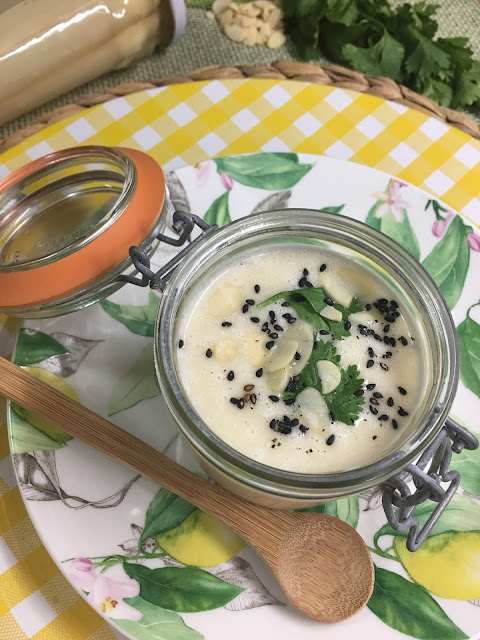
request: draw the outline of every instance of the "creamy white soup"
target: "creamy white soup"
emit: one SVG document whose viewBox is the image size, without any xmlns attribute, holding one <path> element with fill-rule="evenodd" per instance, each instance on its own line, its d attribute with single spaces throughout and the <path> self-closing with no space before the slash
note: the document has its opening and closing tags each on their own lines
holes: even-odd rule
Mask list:
<svg viewBox="0 0 480 640">
<path fill-rule="evenodd" d="M 390 453 L 413 425 L 431 384 L 430 363 L 423 326 L 414 320 L 411 302 L 388 275 L 356 254 L 337 251 L 335 247 L 290 242 L 268 244 L 225 259 L 215 272 L 204 275 L 188 295 L 181 311 L 176 337 L 177 368 L 184 391 L 195 411 L 213 433 L 241 454 L 272 467 L 302 473 L 330 473 L 361 467 Z"/>
</svg>

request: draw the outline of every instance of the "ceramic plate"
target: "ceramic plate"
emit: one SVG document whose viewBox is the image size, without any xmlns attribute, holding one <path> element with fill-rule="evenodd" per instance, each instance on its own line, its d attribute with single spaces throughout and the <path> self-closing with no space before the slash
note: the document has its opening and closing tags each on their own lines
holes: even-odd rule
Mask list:
<svg viewBox="0 0 480 640">
<path fill-rule="evenodd" d="M 462 452 L 452 463 L 462 474 L 461 488 L 422 550 L 412 555 L 405 551 L 405 539 L 391 531 L 382 510 L 379 489 L 318 507 L 347 521 L 358 530 L 370 547 L 376 567 L 376 588 L 367 608 L 352 619 L 338 625 L 322 626 L 301 616 L 289 605 L 262 560 L 226 527 L 160 488 L 26 412 L 9 410 L 10 436 L 16 474 L 30 515 L 48 551 L 70 581 L 89 603 L 132 640 L 213 640 L 259 638 L 280 640 L 295 637 L 330 640 L 419 638 L 425 640 L 453 640 L 474 637 L 480 629 L 480 452 Z M 362 220 L 393 237 L 426 266 L 435 279 L 452 310 L 459 337 L 461 356 L 461 381 L 452 416 L 475 431 L 480 410 L 480 308 L 478 278 L 480 271 L 480 239 L 462 218 L 421 190 L 368 167 L 315 156 L 265 153 L 211 160 L 167 174 L 174 206 L 201 215 L 207 222 L 222 225 L 256 211 L 290 207 L 321 208 Z M 154 292 L 127 285 L 110 299 L 63 318 L 25 322 L 15 350 L 15 363 L 30 368 L 35 374 L 194 470 L 199 470 L 181 442 L 157 388 L 152 353 L 154 321 L 160 296 Z M 171 250 L 161 248 L 152 261 L 157 268 L 171 256 Z M 434 505 L 420 507 L 424 519 Z"/>
</svg>

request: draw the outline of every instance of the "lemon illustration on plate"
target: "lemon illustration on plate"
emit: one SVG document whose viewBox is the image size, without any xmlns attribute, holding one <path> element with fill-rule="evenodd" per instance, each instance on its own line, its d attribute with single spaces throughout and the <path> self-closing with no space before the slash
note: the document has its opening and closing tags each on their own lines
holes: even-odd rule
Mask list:
<svg viewBox="0 0 480 640">
<path fill-rule="evenodd" d="M 29 410 L 12 403 L 12 407 L 17 415 L 25 421 L 39 430 L 57 442 L 64 443 L 72 439 L 72 437 L 48 421 Z M 22 368 L 44 382 L 48 384 L 66 395 L 70 398 L 79 402 L 80 398 L 74 389 L 58 376 L 44 369 L 37 367 L 26 366 Z"/>
<path fill-rule="evenodd" d="M 173 529 L 156 537 L 157 544 L 169 555 L 183 564 L 201 567 L 212 567 L 229 560 L 245 547 L 246 542 L 220 521 L 204 512 L 196 509 L 179 525 Z"/>
<path fill-rule="evenodd" d="M 402 564 L 413 580 L 424 587 L 433 594 L 447 599 L 468 600 L 480 599 L 480 531 L 472 532 L 448 532 L 437 535 L 427 540 L 418 551 L 412 553 L 407 550 L 405 539 L 400 537 L 394 538 L 394 548 Z"/>
</svg>

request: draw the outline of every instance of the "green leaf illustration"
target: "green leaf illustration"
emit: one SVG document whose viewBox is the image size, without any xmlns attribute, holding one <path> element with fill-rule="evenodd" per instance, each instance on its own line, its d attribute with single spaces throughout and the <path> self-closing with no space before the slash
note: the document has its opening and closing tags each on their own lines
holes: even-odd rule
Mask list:
<svg viewBox="0 0 480 640">
<path fill-rule="evenodd" d="M 157 396 L 160 392 L 155 372 L 153 348 L 153 342 L 145 346 L 138 359 L 131 369 L 117 380 L 110 397 L 108 408 L 108 414 L 109 416 L 134 406 L 143 400 Z"/>
<path fill-rule="evenodd" d="M 124 563 L 123 567 L 128 576 L 136 580 L 140 585 L 140 596 L 151 603 L 174 611 L 185 612 L 193 612 L 206 611 L 224 606 L 242 592 L 242 588 L 224 581 L 201 569 L 193 568 L 166 567 L 153 570 L 138 564 Z"/>
<path fill-rule="evenodd" d="M 296 153 L 258 153 L 250 155 L 233 157 L 223 157 L 214 159 L 219 173 L 226 172 L 237 182 L 246 186 L 269 190 L 285 190 L 294 186 L 313 168 L 313 164 L 300 163 Z"/>
<path fill-rule="evenodd" d="M 341 204 L 343 205 L 321 207 L 321 211 L 324 212 L 332 213 L 336 214 L 341 212 L 345 206 L 345 204 Z"/>
<path fill-rule="evenodd" d="M 480 531 L 480 506 L 467 496 L 456 494 L 452 499 L 430 534 L 430 537 L 452 531 L 459 531 L 463 532 L 470 531 Z M 436 503 L 423 503 L 415 509 L 413 515 L 418 518 L 420 528 L 424 525 L 437 506 Z M 392 529 L 388 523 L 378 530 L 374 537 L 374 544 L 378 547 L 378 542 L 381 536 L 388 535 L 406 537 L 409 530 L 398 532 Z"/>
<path fill-rule="evenodd" d="M 480 302 L 469 308 L 465 320 L 457 327 L 460 355 L 460 377 L 464 385 L 480 398 L 480 325 L 469 316 L 472 308 L 480 305 Z"/>
<path fill-rule="evenodd" d="M 450 309 L 454 308 L 461 294 L 469 268 L 470 252 L 467 239 L 468 229 L 458 214 L 452 220 L 444 236 L 422 263 L 433 278 L 443 295 Z"/>
<path fill-rule="evenodd" d="M 151 289 L 149 292 L 149 304 L 144 306 L 124 305 L 117 304 L 107 300 L 100 301 L 100 304 L 106 313 L 116 320 L 122 323 L 129 330 L 135 334 L 150 337 L 154 337 L 154 329 L 155 321 L 160 299 Z"/>
<path fill-rule="evenodd" d="M 196 507 L 162 487 L 157 493 L 151 502 L 146 512 L 144 528 L 139 540 L 139 548 L 141 548 L 146 539 L 159 535 L 176 527 L 180 524 L 194 511 Z"/>
<path fill-rule="evenodd" d="M 453 454 L 449 469 L 454 469 L 460 472 L 461 476 L 461 487 L 470 493 L 480 497 L 480 448 L 476 450 L 469 450 L 465 449 L 459 454 Z"/>
<path fill-rule="evenodd" d="M 36 451 L 52 451 L 64 447 L 65 443 L 54 440 L 44 433 L 29 423 L 24 420 L 11 409 L 9 417 L 11 429 L 11 439 L 10 446 L 12 453 L 21 454 Z"/>
<path fill-rule="evenodd" d="M 183 620 L 177 613 L 162 608 L 150 603 L 139 596 L 125 599 L 125 602 L 141 612 L 142 616 L 141 620 L 137 622 L 129 620 L 117 619 L 115 621 L 119 626 L 137 640 L 202 640 L 204 636 L 198 632 L 185 625 Z"/>
<path fill-rule="evenodd" d="M 371 208 L 368 213 L 366 218 L 365 223 L 374 228 L 380 231 L 381 222 L 381 218 L 375 215 L 377 211 L 384 202 L 382 200 L 378 200 Z"/>
<path fill-rule="evenodd" d="M 351 496 L 337 500 L 317 505 L 300 511 L 305 512 L 324 513 L 341 519 L 355 528 L 357 527 L 359 516 L 359 500 L 358 496 Z"/>
<path fill-rule="evenodd" d="M 67 354 L 68 350 L 56 340 L 49 335 L 37 330 L 25 328 L 21 328 L 19 332 L 14 359 L 15 364 L 22 366 L 28 366 L 42 361 L 53 356 Z"/>
<path fill-rule="evenodd" d="M 430 594 L 421 586 L 408 580 L 396 573 L 375 567 L 375 584 L 373 593 L 368 603 L 368 608 L 386 624 L 390 627 L 408 636 L 423 640 L 469 640 L 467 636 L 456 626 Z"/>
<path fill-rule="evenodd" d="M 404 209 L 403 212 L 403 217 L 401 222 L 398 222 L 391 212 L 389 211 L 380 218 L 380 230 L 398 243 L 409 252 L 412 256 L 418 260 L 420 259 L 420 247 L 416 236 L 410 224 L 407 213 Z"/>
<path fill-rule="evenodd" d="M 220 227 L 225 225 L 231 222 L 228 203 L 230 191 L 227 191 L 214 201 L 204 216 L 204 221 L 211 225 L 217 225 Z"/>
</svg>

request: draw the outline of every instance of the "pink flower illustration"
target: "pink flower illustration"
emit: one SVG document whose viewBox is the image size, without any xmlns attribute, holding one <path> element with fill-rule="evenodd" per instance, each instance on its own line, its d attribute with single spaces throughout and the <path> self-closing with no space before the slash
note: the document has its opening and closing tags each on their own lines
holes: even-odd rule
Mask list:
<svg viewBox="0 0 480 640">
<path fill-rule="evenodd" d="M 202 187 L 206 185 L 210 178 L 213 166 L 213 162 L 209 160 L 202 162 L 195 165 L 196 173 L 196 179 L 198 186 Z"/>
<path fill-rule="evenodd" d="M 123 599 L 138 596 L 140 589 L 139 584 L 131 578 L 115 579 L 94 571 L 92 561 L 86 558 L 80 557 L 74 560 L 66 570 L 74 585 L 88 593 L 88 598 L 94 606 L 98 608 L 109 617 L 117 619 L 126 619 L 134 621 L 140 620 L 142 616 L 141 612 L 126 603 Z"/>
<path fill-rule="evenodd" d="M 390 212 L 398 222 L 402 222 L 404 213 L 404 210 L 410 205 L 401 196 L 400 192 L 401 188 L 407 186 L 404 182 L 395 179 L 391 179 L 385 192 L 378 192 L 373 194 L 378 200 L 383 201 L 376 211 L 375 213 L 375 217 L 379 218 Z"/>
<path fill-rule="evenodd" d="M 437 237 L 443 237 L 450 223 L 455 216 L 456 215 L 453 211 L 449 209 L 446 214 L 445 219 L 438 217 L 433 224 L 432 229 L 432 233 Z"/>
<path fill-rule="evenodd" d="M 231 190 L 233 187 L 234 183 L 232 178 L 228 173 L 224 172 L 220 173 L 220 177 L 222 184 L 226 190 Z"/>
<path fill-rule="evenodd" d="M 480 236 L 472 232 L 467 235 L 467 238 L 468 244 L 471 250 L 478 252 L 480 252 Z"/>
</svg>

